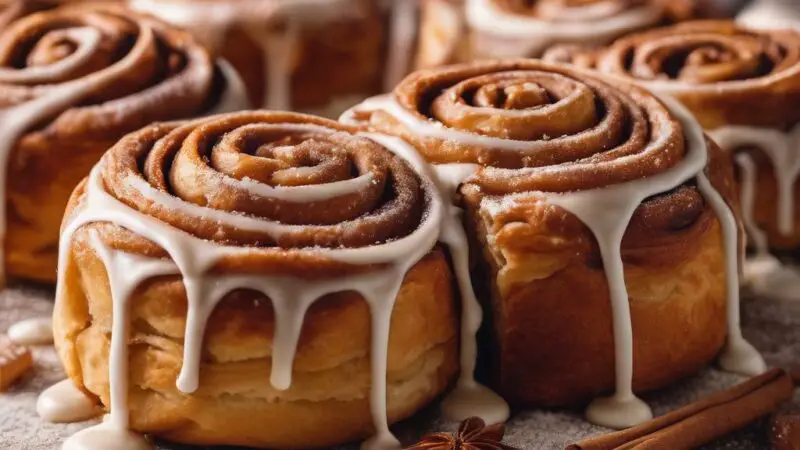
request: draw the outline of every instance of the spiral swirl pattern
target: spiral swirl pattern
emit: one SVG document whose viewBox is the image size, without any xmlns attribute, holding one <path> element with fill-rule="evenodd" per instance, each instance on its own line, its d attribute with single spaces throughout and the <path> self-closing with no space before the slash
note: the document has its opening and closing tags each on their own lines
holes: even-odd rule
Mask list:
<svg viewBox="0 0 800 450">
<path fill-rule="evenodd" d="M 302 391 L 303 361 L 321 354 L 326 362 L 312 366 L 314 375 L 339 370 L 331 357 L 342 339 L 323 337 L 324 345 L 308 344 L 306 326 L 320 330 L 314 314 L 325 315 L 332 331 L 350 333 L 356 328 L 333 316 L 340 307 L 316 302 L 323 299 L 340 305 L 338 294 L 361 295 L 369 308 L 362 350 L 346 350 L 347 384 L 352 382 L 353 355 L 370 355 L 358 370 L 373 377 L 353 398 L 369 407 L 378 440 L 395 441 L 387 425 L 392 420 L 390 337 L 394 308 L 408 273 L 431 257 L 441 257 L 435 247 L 444 229 L 445 204 L 423 159 L 400 139 L 376 135 L 358 135 L 358 129 L 313 116 L 275 112 L 240 112 L 189 122 L 155 124 L 127 136 L 110 149 L 73 196 L 61 231 L 58 304 L 70 301 L 68 274 L 81 270 L 83 256 L 99 257 L 110 289 L 108 300 L 115 305 L 131 303 L 138 293 L 164 281 L 172 288 L 159 302 L 186 301 L 173 317 L 186 325 L 177 334 L 181 336 L 175 385 L 163 389 L 203 400 L 216 379 L 206 371 L 209 365 L 226 364 L 230 359 L 205 356 L 215 348 L 214 327 L 264 330 L 266 334 L 252 340 L 271 353 L 251 353 L 237 361 L 255 361 L 269 356 L 269 376 L 270 405 L 309 404 L 293 422 L 308 423 L 329 399 L 338 404 L 340 398 L 325 387 L 322 401 L 282 394 Z M 112 413 L 111 423 L 145 432 L 164 429 L 159 424 L 137 422 L 138 400 L 128 394 L 128 385 L 136 378 L 122 367 L 135 346 L 128 345 L 120 328 L 129 321 L 123 308 L 113 309 L 123 315 L 112 319 L 108 398 L 102 398 Z M 249 438 L 262 432 L 263 420 L 251 430 L 215 442 L 286 447 L 299 441 L 293 436 L 282 441 Z M 450 307 L 450 298 L 415 290 L 413 298 Z M 447 262 L 440 258 L 441 281 L 443 287 L 451 284 Z M 353 437 L 323 437 L 318 446 L 329 446 Z M 271 302 L 271 317 L 257 316 L 263 299 Z M 237 352 L 246 347 L 250 332 L 235 337 Z M 247 416 L 265 417 L 262 400 Z M 460 267 L 469 267 L 462 251 Z M 231 380 L 219 381 L 228 391 Z M 236 311 L 241 320 L 224 311 Z M 465 308 L 478 306 L 465 300 Z M 339 414 L 325 411 L 319 417 Z M 459 283 L 469 287 L 468 277 Z"/>
<path fill-rule="evenodd" d="M 608 390 L 613 379 L 615 397 L 593 401 L 586 412 L 591 422 L 622 428 L 651 419 L 650 409 L 633 394 L 639 369 L 633 367 L 636 346 L 633 323 L 641 323 L 631 315 L 640 296 L 628 283 L 635 271 L 653 269 L 656 276 L 641 285 L 654 286 L 661 282 L 664 267 L 685 267 L 703 242 L 718 256 L 716 268 L 723 268 L 717 231 L 724 235 L 725 274 L 731 342 L 751 351 L 738 337 L 737 222 L 731 207 L 734 189 L 731 165 L 719 148 L 704 137 L 701 127 L 677 101 L 659 98 L 634 84 L 591 71 L 534 60 L 511 60 L 482 62 L 418 72 L 399 84 L 392 97 L 374 98 L 351 110 L 341 120 L 356 122 L 412 142 L 434 165 L 464 213 L 491 270 L 492 303 L 500 320 L 497 330 L 500 386 L 517 385 L 513 389 L 535 398 L 529 379 L 547 372 L 545 385 L 555 385 L 566 367 L 574 368 L 596 351 L 597 333 L 591 334 L 581 352 L 570 348 L 571 360 L 541 369 L 515 363 L 550 352 L 535 353 L 530 350 L 551 334 L 528 330 L 548 329 L 562 312 L 561 288 L 577 283 L 587 288 L 576 311 L 595 299 L 604 309 L 610 301 L 613 333 L 606 334 L 614 367 L 608 367 L 607 386 L 589 395 Z M 569 312 L 557 328 L 568 329 L 574 325 L 575 315 Z M 608 292 L 587 280 L 589 276 L 604 276 Z M 552 300 L 551 315 L 542 315 L 542 304 Z M 565 397 L 574 395 L 574 386 L 565 388 Z M 598 378 L 587 371 L 587 380 L 593 384 Z M 532 305 L 523 317 L 523 304 Z M 627 423 L 615 422 L 624 416 Z"/>
<path fill-rule="evenodd" d="M 116 139 L 120 134 L 139 128 L 153 121 L 195 116 L 213 104 L 221 81 L 210 54 L 185 33 L 169 27 L 153 19 L 111 5 L 86 4 L 65 6 L 24 17 L 5 28 L 0 36 L 0 107 L 9 108 L 71 88 L 82 86 L 82 100 L 76 106 L 63 111 L 54 111 L 52 121 L 47 128 L 61 137 L 75 136 Z"/>
<path fill-rule="evenodd" d="M 581 48 L 577 46 L 560 46 L 552 48 L 543 58 L 548 61 L 571 63 L 580 67 L 591 67 L 642 84 L 651 91 L 673 95 L 692 111 L 707 130 L 729 125 L 743 125 L 785 128 L 800 120 L 800 111 L 795 106 L 800 99 L 800 33 L 788 30 L 780 31 L 750 30 L 729 21 L 696 21 L 629 35 L 604 48 Z"/>
<path fill-rule="evenodd" d="M 581 71 L 531 60 L 518 60 L 505 62 L 487 62 L 419 72 L 406 79 L 395 91 L 398 115 L 379 110 L 372 113 L 369 119 L 377 129 L 402 136 L 416 145 L 433 163 L 476 163 L 484 167 L 471 179 L 488 192 L 503 193 L 540 190 L 557 192 L 591 188 L 646 177 L 671 167 L 681 160 L 685 152 L 683 130 L 664 105 L 652 95 L 642 89 L 622 84 L 613 86 L 601 77 Z"/>
<path fill-rule="evenodd" d="M 136 210 L 200 238 L 225 244 L 258 247 L 265 253 L 285 254 L 284 249 L 310 249 L 316 255 L 320 249 L 348 249 L 387 243 L 413 233 L 422 224 L 428 198 L 425 185 L 408 164 L 374 141 L 353 134 L 353 129 L 329 120 L 289 113 L 248 112 L 221 116 L 184 124 L 155 125 L 126 137 L 106 155 L 102 164 L 103 185 L 109 193 Z"/>
<path fill-rule="evenodd" d="M 672 27 L 640 33 L 619 40 L 611 46 L 598 63 L 601 70 L 642 80 L 666 80 L 697 85 L 743 81 L 774 82 L 796 73 L 800 67 L 800 40 L 795 32 L 758 32 L 745 29 L 725 21 L 708 21 L 682 24 Z"/>
</svg>

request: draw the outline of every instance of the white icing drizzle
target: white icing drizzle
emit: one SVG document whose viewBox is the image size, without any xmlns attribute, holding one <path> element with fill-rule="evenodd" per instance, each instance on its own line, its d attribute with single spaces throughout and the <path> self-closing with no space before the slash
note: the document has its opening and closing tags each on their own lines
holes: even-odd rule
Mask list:
<svg viewBox="0 0 800 450">
<path fill-rule="evenodd" d="M 495 393 L 475 380 L 474 375 L 477 358 L 477 346 L 476 335 L 483 319 L 483 312 L 472 287 L 469 266 L 469 247 L 462 220 L 463 211 L 451 202 L 458 188 L 465 179 L 476 172 L 479 166 L 472 164 L 448 164 L 434 166 L 439 190 L 442 194 L 446 207 L 448 216 L 443 225 L 441 240 L 448 245 L 462 298 L 460 365 L 461 369 L 460 376 L 455 388 L 442 404 L 442 410 L 449 419 L 456 421 L 462 421 L 472 416 L 480 417 L 489 424 L 502 423 L 508 419 L 510 413 L 507 403 Z"/>
<path fill-rule="evenodd" d="M 739 154 L 734 157 L 735 163 L 739 166 L 741 174 L 740 208 L 744 225 L 748 235 L 749 239 L 756 251 L 757 256 L 765 255 L 769 254 L 768 241 L 765 233 L 759 228 L 755 222 L 754 217 L 757 171 L 755 164 L 750 156 L 746 154 Z"/>
<path fill-rule="evenodd" d="M 650 408 L 633 393 L 633 335 L 628 294 L 625 284 L 620 242 L 635 210 L 647 197 L 670 190 L 692 178 L 696 178 L 697 188 L 711 207 L 721 224 L 726 265 L 726 295 L 728 334 L 725 348 L 720 358 L 720 364 L 726 370 L 752 376 L 767 369 L 760 355 L 742 336 L 740 325 L 738 271 L 738 229 L 735 217 L 723 198 L 710 183 L 704 172 L 708 156 L 702 129 L 683 106 L 667 96 L 661 99 L 683 125 L 688 143 L 686 158 L 673 167 L 655 176 L 595 189 L 560 194 L 543 193 L 549 202 L 568 210 L 589 227 L 598 242 L 608 283 L 612 306 L 615 352 L 616 391 L 612 397 L 595 399 L 585 411 L 589 420 L 600 425 L 615 428 L 625 428 L 648 420 L 653 416 Z M 340 120 L 346 123 L 357 123 L 357 113 L 382 109 L 387 112 L 416 135 L 435 137 L 475 145 L 512 150 L 536 149 L 536 143 L 495 138 L 449 129 L 436 122 L 422 120 L 406 109 L 391 96 L 379 96 L 368 100 L 346 112 Z M 459 175 L 469 176 L 469 165 L 458 165 Z M 457 176 L 450 176 L 450 182 L 460 181 Z"/>
<path fill-rule="evenodd" d="M 310 22 L 331 21 L 353 16 L 359 0 L 246 0 L 235 2 L 208 0 L 204 1 L 169 0 L 127 0 L 132 9 L 148 13 L 168 22 L 187 28 L 200 28 L 212 24 L 217 24 L 214 31 L 222 34 L 214 36 L 214 42 L 221 42 L 229 28 L 235 23 L 263 23 L 277 19 L 305 20 Z"/>
<path fill-rule="evenodd" d="M 0 204 L 0 241 L 4 241 L 7 229 L 6 207 L 7 191 L 7 171 L 11 153 L 18 139 L 31 127 L 45 118 L 50 117 L 76 104 L 103 79 L 89 77 L 65 84 L 63 87 L 43 96 L 22 104 L 0 110 L 0 144 L 0 199 L 4 199 Z M 69 67 L 72 63 L 82 60 L 86 54 L 91 54 L 99 49 L 101 36 L 98 30 L 83 27 L 65 30 L 77 47 L 70 57 L 65 58 L 61 67 Z M 0 80 L 9 77 L 16 79 L 22 78 L 30 69 L 16 69 L 0 68 Z M 5 278 L 5 265 L 0 263 L 0 279 Z M 4 261 L 4 243 L 0 251 L 0 261 Z M 45 68 L 34 71 L 42 78 Z M 111 69 L 109 76 L 116 75 L 117 70 Z M 121 63 L 118 67 L 123 67 L 127 64 Z M 130 54 L 136 53 L 134 48 Z"/>
<path fill-rule="evenodd" d="M 105 422 L 86 428 L 74 434 L 67 439 L 62 446 L 62 450 L 103 450 L 111 448 L 115 450 L 152 450 L 153 446 L 141 435 L 126 428 L 122 428 L 115 426 L 110 422 Z"/>
<path fill-rule="evenodd" d="M 326 257 L 353 264 L 391 263 L 387 269 L 344 279 L 309 280 L 285 276 L 253 275 L 207 275 L 208 270 L 223 257 L 250 251 L 246 248 L 225 246 L 193 237 L 130 208 L 107 193 L 103 187 L 99 164 L 90 175 L 85 201 L 80 211 L 62 231 L 59 275 L 63 275 L 72 235 L 76 229 L 90 222 L 112 222 L 155 242 L 170 255 L 171 261 L 130 255 L 107 248 L 97 236 L 92 236 L 93 246 L 105 264 L 112 289 L 114 313 L 110 362 L 111 402 L 112 419 L 106 424 L 98 425 L 106 432 L 109 426 L 123 431 L 128 422 L 127 391 L 127 301 L 133 289 L 146 279 L 160 275 L 181 274 L 185 286 L 189 305 L 184 343 L 183 363 L 176 385 L 182 391 L 190 394 L 199 386 L 201 346 L 207 319 L 224 295 L 237 288 L 255 289 L 271 298 L 276 315 L 271 382 L 276 389 L 287 389 L 291 384 L 292 365 L 305 313 L 314 301 L 328 293 L 352 290 L 359 292 L 369 305 L 372 319 L 371 368 L 373 381 L 370 403 L 376 435 L 364 443 L 365 449 L 386 449 L 400 446 L 388 428 L 386 397 L 389 328 L 392 308 L 406 272 L 440 240 L 450 246 L 456 274 L 463 299 L 462 354 L 462 373 L 453 396 L 456 412 L 463 416 L 484 414 L 491 423 L 508 418 L 508 407 L 500 398 L 475 382 L 473 376 L 476 353 L 475 333 L 481 322 L 481 310 L 472 290 L 469 273 L 466 237 L 460 223 L 460 210 L 443 200 L 438 188 L 432 190 L 428 213 L 415 232 L 403 238 L 366 248 L 321 250 Z M 429 187 L 439 186 L 436 175 L 414 149 L 397 138 L 369 133 L 369 137 L 407 160 Z M 146 196 L 188 215 L 209 213 L 197 207 L 144 186 L 144 180 L 128 180 Z M 289 226 L 217 211 L 219 219 L 246 229 L 260 223 L 259 229 L 273 231 Z M 287 198 L 303 201 L 308 200 L 307 192 L 288 190 Z M 319 130 L 318 126 L 285 124 L 284 127 Z M 70 439 L 88 441 L 85 433 Z"/>
<path fill-rule="evenodd" d="M 37 399 L 36 410 L 41 418 L 52 423 L 73 423 L 88 420 L 101 414 L 101 409 L 95 400 L 76 387 L 70 379 L 66 379 L 50 387 L 41 393 Z"/>
<path fill-rule="evenodd" d="M 391 11 L 388 52 L 383 84 L 383 90 L 390 93 L 409 71 L 414 41 L 418 31 L 419 0 L 402 0 L 391 3 Z"/>
<path fill-rule="evenodd" d="M 229 62 L 223 59 L 217 59 L 217 65 L 225 81 L 225 86 L 217 104 L 206 115 L 213 115 L 243 110 L 250 106 L 247 97 L 247 89 L 242 79 L 236 70 Z"/>
<path fill-rule="evenodd" d="M 795 213 L 795 202 L 794 189 L 800 170 L 800 125 L 796 125 L 790 132 L 784 132 L 778 129 L 744 126 L 725 126 L 709 132 L 713 139 L 724 149 L 732 151 L 743 146 L 750 145 L 758 147 L 770 159 L 778 188 L 777 209 L 778 230 L 785 236 L 791 235 L 794 231 Z M 755 176 L 743 178 L 743 193 L 755 192 Z M 755 228 L 755 221 L 752 215 L 754 209 L 750 208 L 743 212 L 745 223 L 750 222 Z"/>
<path fill-rule="evenodd" d="M 252 24 L 246 28 L 250 36 L 258 45 L 262 52 L 263 71 L 266 84 L 262 101 L 262 106 L 268 109 L 277 110 L 290 110 L 292 106 L 292 86 L 293 60 L 298 50 L 300 31 L 298 24 L 294 21 L 289 21 L 284 28 L 277 29 L 266 27 L 262 24 Z"/>
<path fill-rule="evenodd" d="M 292 64 L 299 50 L 303 26 L 309 23 L 333 22 L 359 16 L 360 10 L 357 0 L 278 0 L 239 2 L 208 1 L 204 2 L 145 0 L 129 0 L 129 4 L 135 9 L 152 14 L 162 19 L 188 29 L 214 48 L 219 49 L 224 43 L 227 33 L 233 26 L 242 25 L 261 50 L 264 67 L 264 95 L 260 106 L 272 110 L 292 110 Z M 417 25 L 417 0 L 402 0 L 384 6 L 392 13 L 384 86 L 389 91 L 409 70 L 411 52 Z M 286 26 L 277 28 L 269 24 L 276 19 L 286 21 Z"/>
<path fill-rule="evenodd" d="M 541 54 L 550 44 L 562 42 L 585 42 L 598 43 L 610 40 L 630 30 L 656 23 L 661 17 L 660 9 L 645 5 L 640 7 L 627 9 L 609 17 L 596 17 L 613 5 L 604 8 L 605 3 L 571 8 L 568 18 L 574 21 L 548 21 L 529 16 L 514 14 L 503 11 L 491 0 L 466 0 L 466 19 L 471 28 L 488 35 L 487 38 L 476 39 L 479 53 L 497 58 L 502 57 L 536 56 Z M 505 42 L 495 42 L 495 37 L 501 38 Z M 585 21 L 576 21 L 584 17 Z"/>
<path fill-rule="evenodd" d="M 736 17 L 736 21 L 741 24 L 748 27 L 758 29 L 795 29 L 800 30 L 800 10 L 795 0 L 777 1 L 779 0 L 755 0 Z"/>
<path fill-rule="evenodd" d="M 16 344 L 25 346 L 38 345 L 47 345 L 53 343 L 52 319 L 49 317 L 44 317 L 40 318 L 34 318 L 21 321 L 14 324 L 9 327 L 7 334 L 11 341 Z"/>
<path fill-rule="evenodd" d="M 757 179 L 757 168 L 751 157 L 743 152 L 733 157 L 740 169 L 741 177 L 740 181 L 741 187 L 740 198 L 742 218 L 751 244 L 756 254 L 745 261 L 743 282 L 754 294 L 780 300 L 791 301 L 800 301 L 800 274 L 796 268 L 782 264 L 777 258 L 770 254 L 768 240 L 765 232 L 758 227 L 754 217 Z M 729 151 L 749 145 L 759 148 L 770 160 L 778 188 L 777 209 L 778 230 L 784 235 L 790 235 L 794 232 L 795 210 L 795 185 L 800 174 L 800 125 L 796 125 L 791 131 L 785 132 L 775 129 L 738 126 L 729 126 L 715 130 L 710 133 L 721 146 Z"/>
<path fill-rule="evenodd" d="M 365 112 L 383 110 L 390 114 L 404 126 L 414 133 L 446 140 L 453 140 L 467 145 L 484 147 L 501 150 L 534 152 L 539 151 L 550 151 L 546 141 L 526 141 L 494 137 L 448 128 L 437 122 L 424 120 L 401 105 L 390 93 L 370 98 L 346 111 L 340 118 L 341 122 L 348 124 L 358 124 L 358 113 Z M 611 118 L 603 118 L 594 130 L 584 132 L 581 137 L 586 138 L 607 133 L 607 121 Z M 547 166 L 542 168 L 535 168 L 517 169 L 517 172 L 522 171 L 534 172 L 553 170 Z M 497 114 L 511 116 L 525 113 L 522 111 L 514 112 L 497 110 Z M 645 151 L 656 150 L 662 142 L 655 142 Z M 566 143 L 570 137 L 564 137 Z M 542 112 L 541 117 L 547 117 Z M 486 170 L 500 170 L 490 168 Z M 663 135 L 661 139 L 667 139 Z"/>
<path fill-rule="evenodd" d="M 31 127 L 49 117 L 53 117 L 66 110 L 79 104 L 85 96 L 90 94 L 111 79 L 122 77 L 125 72 L 135 69 L 134 64 L 154 39 L 153 30 L 149 27 L 143 27 L 141 31 L 142 35 L 130 52 L 118 63 L 92 75 L 64 83 L 61 87 L 54 89 L 39 97 L 24 103 L 0 110 L 0 181 L 0 199 L 7 199 L 7 171 L 11 153 L 16 143 Z M 0 68 L 0 80 L 24 80 L 30 75 L 33 79 L 45 82 L 54 77 L 63 71 L 80 65 L 89 57 L 100 49 L 102 35 L 99 30 L 88 27 L 77 27 L 57 31 L 72 41 L 76 47 L 74 52 L 57 63 L 40 67 L 35 66 L 21 69 Z M 243 84 L 234 70 L 226 62 L 221 62 L 220 67 L 230 85 L 222 95 L 217 111 L 221 112 L 231 109 L 239 109 L 245 105 Z M 6 200 L 0 202 L 0 242 L 4 241 L 7 229 Z M 0 263 L 0 279 L 4 278 L 5 267 Z M 4 260 L 3 251 L 5 246 L 0 244 L 0 261 Z"/>
</svg>

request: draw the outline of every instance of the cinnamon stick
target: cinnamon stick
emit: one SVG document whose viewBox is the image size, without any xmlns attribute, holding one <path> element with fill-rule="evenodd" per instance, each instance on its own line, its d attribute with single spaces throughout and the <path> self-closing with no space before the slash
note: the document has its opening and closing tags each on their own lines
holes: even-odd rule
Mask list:
<svg viewBox="0 0 800 450">
<path fill-rule="evenodd" d="M 727 390 L 705 398 L 665 415 L 629 429 L 585 440 L 567 447 L 568 450 L 618 450 L 669 449 L 673 450 L 695 448 L 743 427 L 756 419 L 773 411 L 783 402 L 793 398 L 794 388 L 790 375 L 780 369 L 774 369 Z"/>
</svg>

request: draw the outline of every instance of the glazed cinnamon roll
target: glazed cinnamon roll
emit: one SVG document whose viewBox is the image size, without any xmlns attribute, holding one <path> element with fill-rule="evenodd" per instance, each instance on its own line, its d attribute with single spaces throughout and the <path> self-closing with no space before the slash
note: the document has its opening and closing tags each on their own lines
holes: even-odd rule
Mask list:
<svg viewBox="0 0 800 450">
<path fill-rule="evenodd" d="M 485 309 L 491 316 L 493 351 L 489 351 L 496 389 L 514 404 L 563 405 L 585 401 L 613 391 L 613 396 L 596 398 L 586 411 L 589 419 L 605 426 L 624 427 L 649 419 L 651 410 L 633 393 L 659 388 L 700 368 L 724 348 L 721 365 L 730 370 L 753 373 L 765 369 L 762 358 L 742 337 L 739 327 L 737 267 L 739 256 L 737 219 L 730 205 L 735 196 L 731 163 L 705 135 L 692 117 L 676 102 L 664 103 L 645 90 L 596 74 L 530 60 L 466 64 L 412 73 L 390 96 L 374 98 L 350 110 L 341 120 L 400 137 L 415 146 L 458 191 L 454 199 L 466 212 L 466 221 L 484 272 Z"/>
<path fill-rule="evenodd" d="M 551 45 L 561 43 L 604 43 L 633 30 L 650 27 L 667 20 L 671 10 L 666 7 L 666 2 L 655 0 L 431 0 L 422 3 L 420 34 L 416 64 L 417 68 L 432 67 L 454 62 L 490 58 L 519 57 L 538 57 Z M 682 16 L 692 13 L 692 8 L 685 0 L 669 3 L 678 7 L 673 13 Z"/>
<path fill-rule="evenodd" d="M 794 251 L 800 244 L 800 198 L 795 195 L 800 167 L 800 84 L 800 33 L 791 31 L 759 31 L 748 29 L 727 21 L 692 22 L 632 35 L 618 40 L 606 49 L 590 49 L 588 58 L 580 49 L 568 51 L 554 49 L 550 56 L 584 65 L 594 65 L 600 70 L 638 82 L 654 91 L 674 96 L 688 107 L 717 142 L 735 158 L 738 169 L 744 222 L 753 248 L 763 254 L 769 250 Z"/>
<path fill-rule="evenodd" d="M 5 246 L 3 254 L 7 275 L 53 283 L 55 276 L 59 224 L 70 193 L 105 151 L 123 135 L 154 121 L 193 117 L 218 109 L 226 110 L 239 109 L 246 103 L 242 84 L 230 66 L 218 66 L 209 53 L 187 34 L 157 21 L 115 7 L 84 4 L 58 8 L 20 18 L 1 31 L 0 38 L 0 166 L 3 173 L 0 215 L 0 229 Z"/>
<path fill-rule="evenodd" d="M 416 31 L 416 0 L 389 2 L 377 0 L 209 0 L 129 0 L 133 7 L 185 27 L 234 64 L 246 80 L 253 104 L 269 109 L 314 112 L 336 117 L 346 108 L 368 96 L 381 92 L 385 82 L 393 86 L 407 73 Z"/>
<path fill-rule="evenodd" d="M 387 425 L 412 414 L 445 390 L 461 365 L 462 373 L 453 402 L 461 395 L 486 397 L 479 411 L 461 406 L 456 415 L 486 414 L 491 421 L 505 420 L 508 408 L 471 379 L 480 310 L 470 284 L 464 232 L 439 191 L 436 177 L 412 148 L 395 137 L 354 135 L 354 129 L 328 120 L 291 113 L 246 112 L 192 122 L 154 125 L 128 136 L 113 147 L 74 194 L 65 216 L 54 326 L 56 345 L 70 379 L 100 398 L 111 414 L 111 421 L 70 438 L 85 443 L 111 431 L 119 439 L 129 429 L 187 443 L 239 445 L 272 448 L 328 447 L 376 433 L 370 442 L 377 449 L 394 441 Z M 464 323 L 459 328 L 453 286 L 460 285 Z M 444 250 L 450 249 L 453 271 Z"/>
</svg>

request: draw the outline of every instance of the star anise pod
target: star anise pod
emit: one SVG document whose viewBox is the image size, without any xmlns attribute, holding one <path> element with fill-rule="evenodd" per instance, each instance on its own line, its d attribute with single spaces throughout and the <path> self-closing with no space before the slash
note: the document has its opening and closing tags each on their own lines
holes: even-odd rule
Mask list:
<svg viewBox="0 0 800 450">
<path fill-rule="evenodd" d="M 419 442 L 406 450 L 519 450 L 514 447 L 501 443 L 506 429 L 502 423 L 489 426 L 481 419 L 477 417 L 471 417 L 462 422 L 456 434 L 440 432 L 427 435 Z"/>
</svg>

